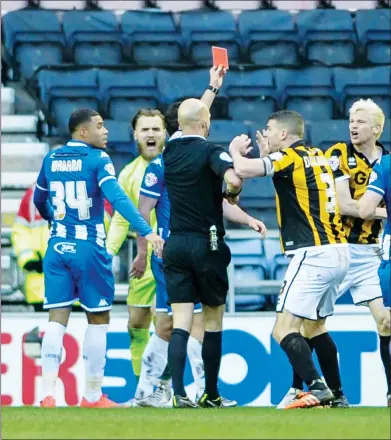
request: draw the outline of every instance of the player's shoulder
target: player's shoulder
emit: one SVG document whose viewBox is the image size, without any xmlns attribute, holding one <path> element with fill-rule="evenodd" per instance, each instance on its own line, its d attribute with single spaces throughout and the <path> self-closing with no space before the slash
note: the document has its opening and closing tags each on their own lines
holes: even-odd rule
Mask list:
<svg viewBox="0 0 391 440">
<path fill-rule="evenodd" d="M 349 144 L 346 142 L 339 142 L 331 146 L 325 151 L 325 155 L 329 157 L 334 156 L 338 156 L 345 155 L 348 153 L 349 149 Z"/>
</svg>

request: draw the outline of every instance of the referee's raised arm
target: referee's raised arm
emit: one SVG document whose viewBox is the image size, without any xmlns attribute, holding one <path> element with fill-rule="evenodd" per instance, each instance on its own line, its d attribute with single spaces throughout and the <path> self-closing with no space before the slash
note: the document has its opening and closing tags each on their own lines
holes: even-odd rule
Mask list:
<svg viewBox="0 0 391 440">
<path fill-rule="evenodd" d="M 171 205 L 170 228 L 171 234 L 166 243 L 164 250 L 163 261 L 168 297 L 173 313 L 173 330 L 169 348 L 169 361 L 171 366 L 174 392 L 174 407 L 197 407 L 186 395 L 183 380 L 187 343 L 192 325 L 194 304 L 200 301 L 203 305 L 205 333 L 202 352 L 205 369 L 205 392 L 198 404 L 205 407 L 218 407 L 223 405 L 217 389 L 217 383 L 222 351 L 222 323 L 228 288 L 227 268 L 231 258 L 230 250 L 223 238 L 225 233 L 223 222 L 223 182 L 227 184 L 226 196 L 233 201 L 242 188 L 242 181 L 234 171 L 232 159 L 226 150 L 220 145 L 207 141 L 210 125 L 210 112 L 203 102 L 197 99 L 188 99 L 181 104 L 178 111 L 178 118 L 182 136 L 169 141 L 163 153 L 164 165 L 164 178 Z M 249 144 L 248 138 L 245 136 L 234 139 L 245 148 Z"/>
</svg>

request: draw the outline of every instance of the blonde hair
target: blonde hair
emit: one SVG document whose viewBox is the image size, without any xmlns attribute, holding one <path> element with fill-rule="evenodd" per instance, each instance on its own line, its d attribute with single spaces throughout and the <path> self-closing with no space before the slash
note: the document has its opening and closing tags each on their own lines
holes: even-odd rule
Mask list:
<svg viewBox="0 0 391 440">
<path fill-rule="evenodd" d="M 380 131 L 376 138 L 379 139 L 383 131 L 385 122 L 385 116 L 382 110 L 373 100 L 369 99 L 361 99 L 355 102 L 354 102 L 349 111 L 350 115 L 360 110 L 365 111 L 372 116 L 372 119 L 375 125 L 380 125 Z"/>
</svg>

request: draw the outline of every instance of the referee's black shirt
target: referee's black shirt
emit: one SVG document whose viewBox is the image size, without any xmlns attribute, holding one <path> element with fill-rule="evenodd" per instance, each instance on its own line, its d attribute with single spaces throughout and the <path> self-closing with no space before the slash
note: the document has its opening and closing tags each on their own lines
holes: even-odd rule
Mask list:
<svg viewBox="0 0 391 440">
<path fill-rule="evenodd" d="M 223 211 L 222 207 L 223 197 L 223 178 L 225 173 L 229 168 L 233 168 L 233 162 L 226 150 L 220 145 L 210 142 L 199 136 L 185 136 L 169 141 L 163 153 L 164 165 L 164 179 L 171 205 L 170 229 L 172 234 L 197 234 L 208 235 L 211 225 L 216 225 L 218 237 L 223 237 L 225 233 L 223 222 Z"/>
</svg>

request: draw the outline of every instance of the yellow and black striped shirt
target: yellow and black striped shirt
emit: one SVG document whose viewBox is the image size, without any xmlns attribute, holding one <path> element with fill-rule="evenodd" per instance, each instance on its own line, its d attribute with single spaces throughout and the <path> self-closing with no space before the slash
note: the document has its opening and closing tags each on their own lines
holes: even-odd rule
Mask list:
<svg viewBox="0 0 391 440">
<path fill-rule="evenodd" d="M 284 252 L 288 252 L 304 247 L 316 246 L 341 243 L 347 243 L 343 228 L 336 199 L 336 193 L 332 171 L 326 158 L 321 150 L 316 148 L 311 148 L 305 145 L 304 141 L 300 140 L 284 150 L 269 155 L 274 167 L 274 173 L 273 180 L 277 195 L 277 214 L 281 235 L 281 245 Z"/>
<path fill-rule="evenodd" d="M 352 199 L 358 200 L 362 197 L 366 190 L 372 169 L 378 160 L 371 163 L 368 160 L 361 152 L 357 151 L 351 143 L 338 143 L 328 149 L 325 154 L 328 159 L 336 181 L 349 179 L 349 186 Z M 364 220 L 358 217 L 346 216 L 342 216 L 342 220 L 345 232 L 349 243 L 356 244 L 377 244 L 382 227 L 382 220 Z M 381 148 L 383 154 L 388 154 L 383 145 L 377 142 L 377 146 Z"/>
</svg>

